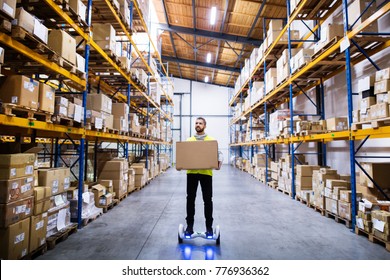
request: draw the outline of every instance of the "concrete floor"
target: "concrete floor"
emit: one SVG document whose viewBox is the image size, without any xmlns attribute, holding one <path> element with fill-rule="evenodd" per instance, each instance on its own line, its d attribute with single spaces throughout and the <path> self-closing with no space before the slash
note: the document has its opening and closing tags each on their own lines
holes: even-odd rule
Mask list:
<svg viewBox="0 0 390 280">
<path fill-rule="evenodd" d="M 229 166 L 223 166 L 222 171 L 214 171 L 214 225 L 219 224 L 221 229 L 221 244 L 218 248 L 213 241 L 198 238 L 178 245 L 177 236 L 178 225 L 185 222 L 186 175 L 184 171 L 178 172 L 172 169 L 161 175 L 140 191 L 133 193 L 116 207 L 70 237 L 65 241 L 58 244 L 54 250 L 49 251 L 38 259 L 139 259 L 143 260 L 210 259 L 236 259 L 240 260 L 255 259 L 390 259 L 390 254 L 383 246 L 369 242 L 367 238 L 353 234 L 343 224 L 339 224 L 279 192 L 264 186 L 249 175 Z M 196 206 L 195 230 L 204 231 L 203 204 L 199 187 Z"/>
</svg>

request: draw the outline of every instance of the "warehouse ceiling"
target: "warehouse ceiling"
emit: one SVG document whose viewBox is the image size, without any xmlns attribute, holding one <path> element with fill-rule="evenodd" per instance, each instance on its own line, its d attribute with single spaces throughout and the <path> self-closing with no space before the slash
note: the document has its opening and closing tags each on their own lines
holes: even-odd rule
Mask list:
<svg viewBox="0 0 390 280">
<path fill-rule="evenodd" d="M 160 24 L 159 28 L 163 31 L 161 36 L 162 44 L 162 54 L 163 62 L 169 62 L 169 73 L 176 77 L 226 86 L 233 87 L 242 67 L 254 48 L 260 46 L 263 36 L 263 18 L 286 18 L 286 0 L 153 0 Z M 212 7 L 216 7 L 215 24 L 211 24 L 210 20 Z"/>
</svg>

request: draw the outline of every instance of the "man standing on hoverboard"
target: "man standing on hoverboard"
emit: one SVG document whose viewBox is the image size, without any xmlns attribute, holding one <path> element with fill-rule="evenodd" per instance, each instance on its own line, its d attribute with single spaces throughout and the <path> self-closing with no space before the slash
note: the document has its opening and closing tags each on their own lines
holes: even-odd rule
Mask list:
<svg viewBox="0 0 390 280">
<path fill-rule="evenodd" d="M 212 169 L 208 170 L 187 170 L 187 202 L 186 207 L 187 211 L 187 215 L 186 219 L 187 223 L 187 227 L 185 231 L 185 235 L 189 236 L 194 233 L 193 229 L 194 223 L 195 208 L 195 204 L 196 194 L 199 182 L 200 182 L 204 204 L 204 213 L 206 221 L 206 237 L 213 236 L 213 230 L 212 226 L 213 222 L 213 213 L 212 190 Z M 187 141 L 205 141 L 216 140 L 205 133 L 206 124 L 206 120 L 201 117 L 196 118 L 195 126 L 196 134 L 193 136 L 187 139 Z M 222 153 L 218 150 L 218 166 L 217 170 L 221 169 L 222 161 Z"/>
</svg>

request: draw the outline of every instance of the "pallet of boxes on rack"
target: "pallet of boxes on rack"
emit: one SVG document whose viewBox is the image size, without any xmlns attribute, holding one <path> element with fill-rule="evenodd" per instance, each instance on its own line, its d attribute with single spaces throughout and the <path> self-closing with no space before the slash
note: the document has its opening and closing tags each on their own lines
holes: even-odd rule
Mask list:
<svg viewBox="0 0 390 280">
<path fill-rule="evenodd" d="M 354 131 L 367 128 L 376 128 L 390 125 L 389 103 L 390 89 L 390 67 L 382 70 L 377 71 L 375 75 L 367 76 L 358 81 L 359 103 L 358 109 L 353 111 L 353 121 L 352 130 Z"/>
</svg>

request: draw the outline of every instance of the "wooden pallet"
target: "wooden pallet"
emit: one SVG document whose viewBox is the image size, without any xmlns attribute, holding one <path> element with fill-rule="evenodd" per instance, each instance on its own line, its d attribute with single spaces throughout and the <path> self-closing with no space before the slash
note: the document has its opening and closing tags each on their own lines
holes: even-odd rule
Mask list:
<svg viewBox="0 0 390 280">
<path fill-rule="evenodd" d="M 277 188 L 278 191 L 283 193 L 291 197 L 292 197 L 292 193 L 288 191 L 283 189 Z"/>
<path fill-rule="evenodd" d="M 40 54 L 49 52 L 50 53 L 52 52 L 45 43 L 40 40 L 39 38 L 23 29 L 22 27 L 18 26 L 12 26 L 11 35 L 11 37 L 18 41 L 24 42 L 22 43 Z"/>
<path fill-rule="evenodd" d="M 297 195 L 295 196 L 295 200 L 300 202 L 305 205 L 310 204 L 305 199 Z"/>
<path fill-rule="evenodd" d="M 32 121 L 37 120 L 44 121 L 47 123 L 52 123 L 52 114 L 47 112 L 37 110 L 37 109 L 27 107 L 15 104 L 9 103 L 3 103 L 2 106 L 2 111 L 5 115 L 13 117 L 14 116 L 30 119 L 28 120 Z"/>
<path fill-rule="evenodd" d="M 335 222 L 339 223 L 343 223 L 347 228 L 352 228 L 352 222 L 333 213 L 326 210 L 325 211 L 325 217 L 329 218 L 333 218 L 335 221 Z"/>
<path fill-rule="evenodd" d="M 326 216 L 325 215 L 326 210 L 314 205 L 310 205 L 310 207 L 313 207 L 314 211 L 319 212 L 322 216 Z"/>
<path fill-rule="evenodd" d="M 313 55 L 312 55 L 311 59 L 313 60 L 318 57 L 329 49 L 340 40 L 340 37 L 336 36 L 335 37 L 328 41 L 328 43 L 323 46 L 318 52 Z"/>
<path fill-rule="evenodd" d="M 278 185 L 278 182 L 276 181 L 271 181 L 267 183 L 268 186 L 273 189 L 277 189 Z"/>
<path fill-rule="evenodd" d="M 100 212 L 96 213 L 87 218 L 82 219 L 82 223 L 83 227 L 87 226 L 90 223 L 94 221 L 102 215 L 102 214 L 103 213 Z"/>
<path fill-rule="evenodd" d="M 106 132 L 113 134 L 118 134 L 119 136 L 119 130 L 118 129 L 106 128 L 106 130 L 105 128 Z"/>
<path fill-rule="evenodd" d="M 47 244 L 45 243 L 22 258 L 22 260 L 31 260 L 35 259 L 40 256 L 45 254 L 47 251 Z"/>
<path fill-rule="evenodd" d="M 52 118 L 53 123 L 70 127 L 76 127 L 80 128 L 84 126 L 83 122 L 80 123 L 73 120 L 73 119 L 63 116 L 57 115 L 53 115 Z"/>
<path fill-rule="evenodd" d="M 355 226 L 355 233 L 358 235 L 362 235 L 368 238 L 370 242 L 382 245 L 383 246 L 387 249 L 386 250 L 390 252 L 390 242 L 388 241 L 383 240 L 379 238 L 372 233 L 370 233 L 366 231 Z"/>
<path fill-rule="evenodd" d="M 67 239 L 69 235 L 70 235 L 77 232 L 77 224 L 72 224 L 70 225 L 51 236 L 46 239 L 48 251 L 54 249 L 57 244 Z"/>
<path fill-rule="evenodd" d="M 4 33 L 11 33 L 12 31 L 12 26 L 11 21 L 10 21 L 7 19 L 0 19 L 0 31 Z"/>
<path fill-rule="evenodd" d="M 103 209 L 103 213 L 107 213 L 108 211 L 112 209 L 119 204 L 119 199 L 113 199 L 111 203 L 112 204 L 110 204 L 107 206 L 96 206 L 99 208 Z"/>
<path fill-rule="evenodd" d="M 352 131 L 356 131 L 362 129 L 363 125 L 371 125 L 371 128 L 376 129 L 383 126 L 389 126 L 390 124 L 390 117 L 386 118 L 362 122 L 352 124 L 351 129 Z"/>
<path fill-rule="evenodd" d="M 124 194 L 118 198 L 118 203 L 122 201 L 126 198 L 127 198 L 128 194 L 126 193 Z"/>
</svg>

